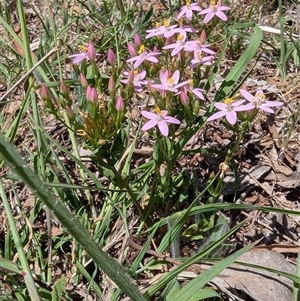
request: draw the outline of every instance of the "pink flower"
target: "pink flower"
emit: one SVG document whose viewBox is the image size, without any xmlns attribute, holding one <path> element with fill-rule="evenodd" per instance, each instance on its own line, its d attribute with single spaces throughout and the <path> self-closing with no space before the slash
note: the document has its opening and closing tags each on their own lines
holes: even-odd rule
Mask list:
<svg viewBox="0 0 300 301">
<path fill-rule="evenodd" d="M 197 3 L 194 3 L 190 4 L 191 1 L 190 0 L 186 0 L 186 5 L 182 7 L 180 12 L 179 13 L 177 17 L 177 20 L 181 18 L 182 18 L 182 16 L 186 15 L 187 18 L 190 22 L 192 19 L 193 15 L 193 11 L 197 11 L 200 12 L 202 10 Z"/>
<path fill-rule="evenodd" d="M 158 60 L 155 56 L 160 54 L 160 52 L 149 52 L 146 50 L 145 49 L 144 45 L 141 45 L 139 50 L 138 53 L 140 55 L 131 58 L 126 61 L 127 62 L 135 62 L 133 66 L 135 69 L 142 64 L 145 60 L 148 61 L 155 63 L 159 62 L 158 61 Z"/>
<path fill-rule="evenodd" d="M 169 38 L 173 36 L 176 32 L 177 33 L 181 31 L 181 29 L 176 27 L 178 27 L 178 25 L 170 25 L 170 23 L 168 20 L 164 20 L 164 25 L 157 24 L 157 27 L 153 29 L 147 30 L 145 31 L 149 34 L 146 37 L 146 39 L 156 36 L 164 36 L 165 38 Z"/>
<path fill-rule="evenodd" d="M 274 113 L 274 110 L 269 107 L 276 107 L 281 106 L 284 104 L 282 102 L 272 101 L 267 101 L 265 96 L 262 90 L 257 90 L 257 91 L 254 96 L 247 91 L 243 89 L 240 89 L 240 92 L 245 99 L 249 101 L 252 106 L 252 108 L 258 108 L 266 112 L 270 113 Z"/>
<path fill-rule="evenodd" d="M 203 56 L 201 50 L 198 50 L 194 51 L 194 59 L 191 60 L 191 63 L 190 68 L 192 69 L 196 67 L 200 64 L 209 66 L 213 64 L 212 63 L 214 58 L 215 57 L 211 55 L 207 56 Z"/>
<path fill-rule="evenodd" d="M 134 89 L 138 92 L 142 92 L 142 85 L 148 84 L 147 83 L 147 81 L 143 79 L 146 77 L 146 71 L 144 70 L 140 72 L 137 71 L 139 70 L 134 70 L 134 75 L 132 83 L 134 87 Z M 119 81 L 123 82 L 121 83 L 128 84 L 129 78 L 130 73 L 126 71 L 122 73 L 128 78 L 124 78 Z"/>
<path fill-rule="evenodd" d="M 204 23 L 208 23 L 214 16 L 216 16 L 222 20 L 225 21 L 227 21 L 227 16 L 222 12 L 230 9 L 230 7 L 221 5 L 221 0 L 218 0 L 217 4 L 214 3 L 216 3 L 215 0 L 211 0 L 210 5 L 210 7 L 201 11 L 199 14 L 200 15 L 204 14 L 205 16 L 203 21 Z"/>
<path fill-rule="evenodd" d="M 198 51 L 196 50 L 202 51 L 209 54 L 213 55 L 216 53 L 208 47 L 211 45 L 205 44 L 206 40 L 206 34 L 204 30 L 201 33 L 199 38 L 193 41 L 191 41 L 187 42 L 184 50 L 189 52 Z"/>
<path fill-rule="evenodd" d="M 97 56 L 101 54 L 96 53 L 94 47 L 90 42 L 88 45 L 88 47 L 82 46 L 80 47 L 82 51 L 82 52 L 75 54 L 67 56 L 72 59 L 73 59 L 72 63 L 75 64 L 79 64 L 82 60 L 87 59 L 85 60 L 90 60 L 94 61 L 96 57 Z"/>
<path fill-rule="evenodd" d="M 142 131 L 146 131 L 156 126 L 158 126 L 158 128 L 163 136 L 168 136 L 169 132 L 168 123 L 179 124 L 181 124 L 179 120 L 173 117 L 167 115 L 169 111 L 165 110 L 161 110 L 158 108 L 156 108 L 154 113 L 146 111 L 141 111 L 141 114 L 146 118 L 150 120 L 142 127 Z"/>
<path fill-rule="evenodd" d="M 241 100 L 234 102 L 233 103 L 233 99 L 229 98 L 226 98 L 223 104 L 218 102 L 214 104 L 215 107 L 220 110 L 220 111 L 214 114 L 207 119 L 207 121 L 210 121 L 221 118 L 225 116 L 228 122 L 232 125 L 234 125 L 237 121 L 237 113 L 235 112 L 243 111 L 247 111 L 253 109 L 253 105 L 249 103 L 246 105 L 241 105 L 247 100 Z"/>
<path fill-rule="evenodd" d="M 185 31 L 182 31 L 177 37 L 176 43 L 170 44 L 163 47 L 162 49 L 173 49 L 171 53 L 171 56 L 175 56 L 176 55 L 183 49 L 184 49 L 186 42 L 185 43 L 187 35 Z"/>
<path fill-rule="evenodd" d="M 161 84 L 154 84 L 151 86 L 157 89 L 165 91 L 178 92 L 178 88 L 185 85 L 189 81 L 186 81 L 179 83 L 180 73 L 178 70 L 176 70 L 173 75 L 169 77 L 169 72 L 167 71 L 161 71 L 160 74 L 160 78 Z"/>
</svg>

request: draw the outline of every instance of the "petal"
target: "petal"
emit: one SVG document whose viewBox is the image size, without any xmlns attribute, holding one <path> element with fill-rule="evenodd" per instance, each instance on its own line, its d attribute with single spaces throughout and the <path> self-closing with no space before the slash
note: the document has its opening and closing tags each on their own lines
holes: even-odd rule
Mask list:
<svg viewBox="0 0 300 301">
<path fill-rule="evenodd" d="M 214 106 L 218 109 L 222 111 L 227 111 L 228 109 L 227 105 L 223 103 L 219 102 L 215 103 Z"/>
<path fill-rule="evenodd" d="M 234 111 L 247 111 L 251 110 L 255 108 L 255 105 L 252 103 L 248 103 L 248 104 L 236 107 L 235 109 L 234 107 Z"/>
<path fill-rule="evenodd" d="M 140 57 L 141 56 L 136 56 L 131 58 L 127 60 L 125 61 L 127 62 L 133 62 L 139 59 Z"/>
<path fill-rule="evenodd" d="M 236 123 L 237 119 L 237 115 L 235 111 L 231 111 L 226 114 L 226 118 L 229 123 L 233 125 Z"/>
<path fill-rule="evenodd" d="M 210 116 L 207 120 L 208 121 L 216 120 L 217 119 L 221 118 L 227 114 L 227 112 L 223 111 L 219 111 L 221 112 L 218 112 Z"/>
<path fill-rule="evenodd" d="M 199 13 L 199 15 L 203 14 L 207 14 L 211 12 L 212 12 L 211 8 L 207 8 L 203 10 Z"/>
<path fill-rule="evenodd" d="M 179 80 L 180 74 L 179 70 L 176 70 L 173 75 L 172 77 L 174 81 L 174 85 L 176 85 L 177 84 Z"/>
<path fill-rule="evenodd" d="M 251 102 L 253 101 L 254 97 L 254 96 L 247 91 L 243 89 L 240 89 L 240 92 L 245 99 Z"/>
<path fill-rule="evenodd" d="M 146 122 L 142 128 L 143 131 L 146 131 L 154 127 L 158 124 L 157 120 L 151 120 L 147 122 Z"/>
<path fill-rule="evenodd" d="M 205 17 L 203 21 L 205 23 L 207 23 L 214 17 L 215 13 L 213 12 L 209 12 Z"/>
<path fill-rule="evenodd" d="M 265 106 L 272 107 L 276 107 L 284 105 L 284 104 L 283 102 L 273 101 L 267 101 L 262 105 Z"/>
<path fill-rule="evenodd" d="M 263 103 L 263 105 L 257 107 L 264 111 L 270 113 L 275 113 L 273 109 L 272 109 L 267 106 L 266 107 Z"/>
<path fill-rule="evenodd" d="M 217 11 L 216 14 L 221 20 L 226 21 L 227 21 L 227 16 L 221 11 Z"/>
<path fill-rule="evenodd" d="M 186 16 L 189 21 L 191 21 L 192 20 L 193 14 L 192 10 L 190 8 L 188 11 L 187 9 Z"/>
<path fill-rule="evenodd" d="M 152 56 L 146 56 L 145 58 L 146 60 L 151 62 L 156 63 L 158 62 L 158 59 L 156 57 Z"/>
<path fill-rule="evenodd" d="M 165 118 L 164 116 L 164 121 L 170 123 L 176 124 L 180 124 L 181 122 L 176 118 L 170 116 L 166 116 Z"/>
<path fill-rule="evenodd" d="M 148 119 L 157 120 L 157 114 L 156 114 L 152 112 L 145 111 L 141 111 L 141 113 L 144 117 Z"/>
<path fill-rule="evenodd" d="M 167 86 L 168 72 L 169 71 L 160 71 L 159 77 L 160 79 L 160 81 L 163 86 Z"/>
<path fill-rule="evenodd" d="M 164 121 L 159 121 L 158 123 L 158 127 L 160 131 L 163 136 L 168 136 L 169 130 L 167 123 Z"/>
<path fill-rule="evenodd" d="M 237 107 L 244 103 L 244 102 L 247 100 L 244 99 L 236 101 L 231 104 L 231 107 Z"/>
<path fill-rule="evenodd" d="M 195 89 L 191 90 L 193 94 L 195 94 L 199 99 L 204 100 L 205 99 L 203 95 L 199 90 L 200 89 Z"/>
<path fill-rule="evenodd" d="M 145 59 L 143 58 L 138 58 L 134 64 L 133 66 L 135 70 L 136 69 L 143 63 Z"/>
</svg>

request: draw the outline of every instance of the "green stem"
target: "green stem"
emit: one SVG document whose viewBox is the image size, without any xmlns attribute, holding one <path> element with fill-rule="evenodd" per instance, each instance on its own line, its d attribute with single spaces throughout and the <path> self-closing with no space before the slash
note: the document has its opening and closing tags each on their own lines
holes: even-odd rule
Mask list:
<svg viewBox="0 0 300 301">
<path fill-rule="evenodd" d="M 112 280 L 122 291 L 132 299 L 136 301 L 146 301 L 147 297 L 143 296 L 136 286 L 132 284 L 132 280 L 123 266 L 121 265 L 115 260 L 107 255 L 91 238 L 88 232 L 74 215 L 72 215 L 65 205 L 50 191 L 47 188 L 43 182 L 26 164 L 26 163 L 9 143 L 5 139 L 1 133 L 0 135 L 0 150 L 3 158 L 12 169 L 32 190 L 36 196 L 40 198 L 53 212 L 57 218 L 61 223 L 70 233 L 85 249 L 94 261 Z"/>
<path fill-rule="evenodd" d="M 0 191 L 1 197 L 6 215 L 11 231 L 15 244 L 21 265 L 23 270 L 22 274 L 24 277 L 25 283 L 31 300 L 34 301 L 38 301 L 40 300 L 38 292 L 33 278 L 31 272 L 27 259 L 25 254 L 17 228 L 15 224 L 14 218 L 12 214 L 10 206 L 5 193 L 2 181 L 0 181 Z"/>
</svg>

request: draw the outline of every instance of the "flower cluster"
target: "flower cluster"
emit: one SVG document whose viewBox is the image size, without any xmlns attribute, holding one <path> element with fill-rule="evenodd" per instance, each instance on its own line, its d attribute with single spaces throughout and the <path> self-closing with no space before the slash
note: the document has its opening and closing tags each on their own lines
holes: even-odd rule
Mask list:
<svg viewBox="0 0 300 301">
<path fill-rule="evenodd" d="M 226 11 L 230 10 L 230 7 L 222 5 L 221 0 L 212 0 L 207 8 L 196 2 L 192 4 L 190 0 L 186 0 L 186 4 L 181 9 L 176 18 L 178 24 L 171 24 L 169 20 L 165 20 L 161 23 L 157 23 L 155 28 L 146 30 L 146 39 L 157 39 L 157 45 L 152 49 L 145 47 L 147 41 L 143 41 L 137 33 L 134 37 L 133 43 L 128 43 L 127 47 L 130 56 L 126 61 L 128 69 L 118 74 L 116 72 L 116 56 L 110 48 L 107 54 L 107 60 L 112 67 L 113 73 L 109 80 L 108 87 L 109 94 L 113 103 L 119 124 L 126 107 L 126 100 L 130 99 L 134 91 L 140 93 L 146 88 L 151 92 L 155 100 L 155 112 L 141 111 L 142 116 L 148 120 L 141 130 L 146 131 L 156 127 L 163 136 L 169 136 L 169 124 L 180 125 L 180 120 L 169 115 L 176 116 L 180 112 L 178 105 L 182 104 L 181 108 L 184 112 L 180 119 L 185 118 L 186 122 L 197 115 L 196 109 L 200 107 L 200 102 L 205 99 L 204 95 L 205 91 L 201 87 L 201 73 L 205 73 L 214 63 L 216 53 L 206 41 L 207 39 L 205 29 L 198 34 L 198 30 L 187 24 L 183 25 L 183 17 L 189 22 L 198 23 L 200 17 L 204 17 L 203 21 L 204 25 L 211 22 L 215 26 L 217 21 L 227 21 Z M 223 103 L 214 103 L 215 108 L 219 110 L 206 120 L 211 121 L 223 118 L 231 125 L 237 124 L 240 112 L 252 112 L 260 109 L 269 113 L 274 113 L 272 107 L 280 107 L 282 102 L 267 101 L 263 91 L 258 90 L 254 96 L 244 89 L 240 89 L 240 93 L 243 99 L 235 100 L 231 98 L 225 99 Z M 79 53 L 68 56 L 73 60 L 73 64 L 79 64 L 85 60 L 95 63 L 95 59 L 99 54 L 95 52 L 94 45 L 90 44 Z M 86 98 L 91 103 L 97 103 L 98 99 L 97 90 L 89 86 L 84 76 L 80 75 L 80 82 L 86 90 Z M 117 100 L 115 95 L 118 88 L 116 83 L 121 83 Z M 117 79 L 121 74 L 121 79 Z"/>
</svg>

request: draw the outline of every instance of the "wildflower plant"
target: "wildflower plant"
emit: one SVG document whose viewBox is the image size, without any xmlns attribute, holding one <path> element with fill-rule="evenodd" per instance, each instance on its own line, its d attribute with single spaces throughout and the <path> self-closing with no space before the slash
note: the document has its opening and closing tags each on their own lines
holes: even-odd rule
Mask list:
<svg viewBox="0 0 300 301">
<path fill-rule="evenodd" d="M 126 221 L 129 208 L 133 208 L 138 217 L 137 235 L 150 233 L 148 244 L 157 230 L 167 225 L 167 232 L 158 242 L 158 251 L 162 253 L 170 248 L 173 258 L 180 257 L 177 251 L 179 234 L 201 239 L 220 222 L 223 226 L 227 223 L 214 213 L 225 185 L 224 180 L 226 171 L 231 168 L 237 175 L 237 167 L 234 158 L 242 141 L 258 114 L 274 114 L 284 102 L 269 100 L 262 90 L 248 91 L 245 82 L 248 75 L 245 70 L 259 49 L 262 36 L 261 30 L 255 25 L 247 48 L 229 71 L 218 89 L 214 89 L 214 84 L 230 39 L 239 28 L 227 23 L 231 7 L 212 1 L 205 6 L 199 2 L 187 0 L 184 6 L 171 18 L 159 20 L 153 27 L 128 36 L 127 48 L 121 41 L 118 45 L 110 44 L 110 48 L 103 50 L 97 42 L 90 42 L 78 53 L 68 54 L 69 65 L 72 69 L 69 80 L 61 80 L 54 90 L 51 81 L 40 84 L 39 93 L 49 111 L 71 131 L 84 148 L 91 150 L 91 159 L 97 168 L 97 174 L 110 184 L 105 188 L 94 173 L 81 164 L 80 168 L 105 192 L 100 208 L 96 209 L 90 196 L 89 208 L 96 223 L 89 229 L 98 245 L 105 245 L 112 230 L 120 220 Z M 177 165 L 181 157 L 202 153 L 218 153 L 221 163 L 218 170 L 211 171 L 203 191 L 198 190 L 198 183 L 192 181 L 186 168 Z M 226 150 L 198 149 L 187 149 L 187 145 L 206 127 L 210 127 L 212 123 L 222 127 L 232 134 L 232 140 Z M 161 282 L 152 286 L 145 297 L 134 288 L 127 288 L 122 279 L 128 278 L 127 272 L 120 268 L 122 274 L 117 276 L 117 284 L 134 300 L 147 300 L 163 288 Z M 142 159 L 132 164 L 132 159 L 142 143 L 152 149 L 146 160 Z M 205 254 L 221 246 L 223 241 L 233 233 L 229 232 L 210 244 Z M 201 221 L 196 221 L 184 231 L 193 210 L 201 213 Z M 100 268 L 104 256 L 93 256 L 93 250 L 88 248 L 89 254 Z M 202 213 L 199 201 L 204 195 L 208 211 Z M 242 251 L 230 255 L 223 268 L 235 260 Z M 167 299 L 179 301 L 186 289 L 182 288 L 177 296 L 173 295 Z M 187 191 L 193 185 L 196 197 L 190 200 Z M 128 271 L 133 275 L 138 274 L 136 261 Z M 201 252 L 187 262 L 192 264 L 202 258 Z M 218 35 L 218 28 L 227 29 L 225 39 Z M 168 275 L 170 282 L 180 271 L 180 267 Z M 206 273 L 205 284 L 212 279 L 217 270 L 211 274 Z M 83 246 L 88 245 L 84 237 L 77 237 Z M 105 268 L 114 282 L 113 273 L 105 263 Z M 69 156 L 78 162 L 78 149 L 75 157 L 70 151 Z M 125 230 L 127 237 L 132 229 L 126 226 Z M 69 228 L 72 220 L 65 222 Z M 86 184 L 84 173 L 81 180 Z M 136 120 L 130 116 L 137 114 Z M 52 195 L 46 202 L 52 201 Z M 52 209 L 58 209 L 50 204 Z"/>
</svg>

